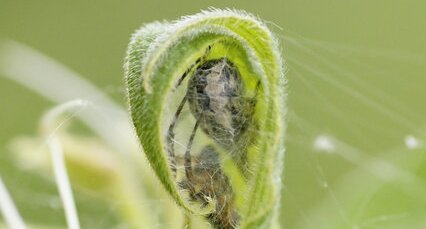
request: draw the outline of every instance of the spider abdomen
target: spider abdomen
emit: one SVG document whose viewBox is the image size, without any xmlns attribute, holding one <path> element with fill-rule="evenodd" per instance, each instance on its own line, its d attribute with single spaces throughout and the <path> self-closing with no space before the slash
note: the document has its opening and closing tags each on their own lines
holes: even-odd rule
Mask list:
<svg viewBox="0 0 426 229">
<path fill-rule="evenodd" d="M 244 96 L 244 88 L 238 68 L 226 58 L 221 58 L 207 61 L 196 69 L 188 84 L 188 99 L 191 111 L 200 124 L 203 131 L 221 145 L 225 147 L 231 147 L 239 138 L 244 130 L 246 129 L 250 119 L 250 100 Z"/>
</svg>

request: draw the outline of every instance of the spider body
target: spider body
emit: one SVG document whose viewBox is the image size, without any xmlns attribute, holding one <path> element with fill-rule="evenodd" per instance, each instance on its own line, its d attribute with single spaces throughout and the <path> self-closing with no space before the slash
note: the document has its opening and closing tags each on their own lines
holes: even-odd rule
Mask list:
<svg viewBox="0 0 426 229">
<path fill-rule="evenodd" d="M 226 58 L 219 58 L 221 59 L 209 60 L 197 68 L 189 81 L 187 95 L 190 108 L 192 113 L 199 122 L 202 130 L 222 146 L 228 149 L 232 147 L 240 138 L 250 124 L 252 105 L 252 99 L 244 96 L 244 88 L 239 71 L 236 66 Z"/>
</svg>

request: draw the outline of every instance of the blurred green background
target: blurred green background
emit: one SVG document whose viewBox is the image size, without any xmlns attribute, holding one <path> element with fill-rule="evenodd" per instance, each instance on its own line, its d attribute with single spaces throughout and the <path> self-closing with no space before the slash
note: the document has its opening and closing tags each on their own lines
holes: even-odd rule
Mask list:
<svg viewBox="0 0 426 229">
<path fill-rule="evenodd" d="M 280 39 L 288 70 L 288 131 L 283 193 L 280 220 L 285 228 L 426 228 L 426 154 L 423 142 L 426 138 L 426 1 L 319 0 L 207 1 L 163 1 L 97 1 L 34 1 L 0 0 L 0 39 L 12 39 L 39 50 L 81 74 L 117 102 L 126 106 L 122 64 L 130 34 L 142 24 L 157 20 L 172 20 L 210 7 L 243 9 L 264 19 Z M 12 159 L 8 145 L 18 135 L 33 135 L 37 130 L 40 118 L 53 104 L 40 96 L 8 79 L 0 76 L 0 174 L 18 205 L 25 221 L 60 226 L 65 222 L 60 208 L 52 209 L 44 200 L 44 195 L 56 193 L 54 184 L 37 175 L 20 170 Z M 81 210 L 83 228 L 109 228 L 116 221 L 112 210 L 104 209 L 101 201 L 91 200 L 91 195 L 81 195 L 77 204 Z"/>
</svg>

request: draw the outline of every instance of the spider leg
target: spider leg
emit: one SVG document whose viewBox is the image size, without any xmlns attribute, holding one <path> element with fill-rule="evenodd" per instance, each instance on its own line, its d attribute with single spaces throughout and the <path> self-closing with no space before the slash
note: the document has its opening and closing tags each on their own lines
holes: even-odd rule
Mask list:
<svg viewBox="0 0 426 229">
<path fill-rule="evenodd" d="M 194 138 L 199 125 L 199 120 L 197 120 L 194 127 L 189 140 L 186 151 L 184 157 L 184 164 L 186 176 L 189 181 L 192 181 L 193 179 L 192 167 L 191 156 L 190 152 L 191 150 Z"/>
<path fill-rule="evenodd" d="M 174 148 L 174 136 L 175 138 L 174 129 L 175 125 L 176 127 L 176 122 L 181 113 L 182 110 L 187 100 L 187 96 L 185 95 L 180 104 L 176 112 L 170 125 L 168 130 L 167 141 L 167 150 L 168 148 L 169 157 L 171 165 L 171 169 L 173 173 L 174 176 L 176 176 L 176 169 L 177 171 L 176 164 L 176 158 Z"/>
<path fill-rule="evenodd" d="M 254 109 L 256 105 L 257 101 L 257 99 L 259 92 L 261 84 L 260 81 L 258 81 L 255 88 L 255 95 L 251 98 L 249 98 L 249 103 L 253 110 L 252 112 L 254 112 Z"/>
<path fill-rule="evenodd" d="M 187 100 L 187 96 L 185 93 L 185 97 L 182 100 L 176 112 L 170 125 L 168 130 L 167 141 L 167 148 L 169 156 L 171 167 L 172 172 L 175 177 L 176 177 L 176 170 L 177 172 L 176 163 L 176 157 L 174 147 L 174 138 L 175 136 L 174 129 L 176 125 L 177 119 L 178 119 Z M 210 52 L 212 46 L 210 44 L 206 49 L 205 53 L 194 62 L 183 74 L 178 81 L 176 88 L 180 86 L 189 73 L 192 71 L 195 66 L 202 62 L 203 62 Z M 191 143 L 192 145 L 192 139 L 191 141 L 190 145 Z M 198 125 L 197 123 L 196 126 Z"/>
<path fill-rule="evenodd" d="M 255 97 L 254 95 L 253 99 L 256 99 L 258 95 L 260 88 L 260 84 L 261 86 L 260 81 L 258 81 L 256 85 L 255 92 Z"/>
<path fill-rule="evenodd" d="M 179 79 L 177 84 L 176 87 L 179 87 L 183 81 L 187 76 L 193 69 L 197 64 L 198 66 L 201 62 L 205 62 L 204 61 L 210 52 L 212 47 L 210 44 L 206 49 L 204 55 L 200 57 L 192 64 L 191 65 L 183 74 L 180 79 Z"/>
</svg>

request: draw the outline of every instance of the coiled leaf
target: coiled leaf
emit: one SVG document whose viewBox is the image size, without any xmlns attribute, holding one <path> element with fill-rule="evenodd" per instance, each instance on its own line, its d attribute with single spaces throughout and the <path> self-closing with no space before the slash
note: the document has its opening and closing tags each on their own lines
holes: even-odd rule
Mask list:
<svg viewBox="0 0 426 229">
<path fill-rule="evenodd" d="M 173 198 L 187 213 L 204 215 L 215 228 L 268 228 L 279 205 L 284 148 L 285 112 L 285 86 L 284 69 L 278 43 L 271 32 L 261 20 L 243 11 L 211 9 L 173 22 L 156 22 L 145 25 L 134 33 L 128 48 L 125 66 L 125 72 L 131 116 L 142 147 L 152 167 L 163 185 Z"/>
</svg>

